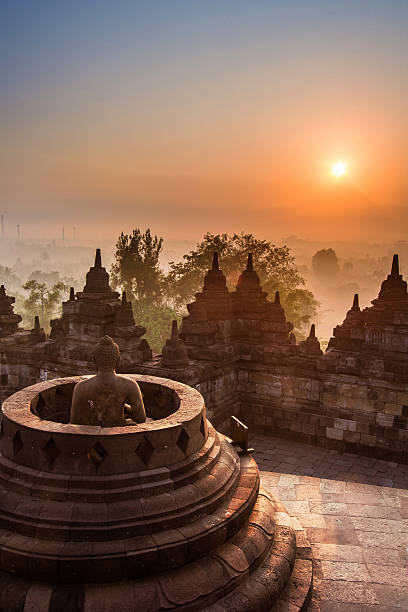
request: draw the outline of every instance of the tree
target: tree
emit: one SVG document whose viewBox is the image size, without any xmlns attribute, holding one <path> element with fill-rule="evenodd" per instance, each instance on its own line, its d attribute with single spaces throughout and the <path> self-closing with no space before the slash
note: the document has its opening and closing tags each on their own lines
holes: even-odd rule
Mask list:
<svg viewBox="0 0 408 612">
<path fill-rule="evenodd" d="M 33 322 L 35 315 L 39 316 L 41 326 L 43 327 L 48 334 L 50 328 L 49 320 L 59 314 L 61 303 L 65 294 L 67 294 L 69 290 L 68 286 L 61 282 L 55 283 L 49 290 L 45 283 L 41 283 L 34 279 L 27 281 L 22 288 L 30 293 L 23 303 L 25 318 L 26 322 Z"/>
<path fill-rule="evenodd" d="M 146 337 L 151 347 L 155 353 L 161 353 L 163 347 L 166 341 L 170 336 L 172 322 L 175 318 L 179 323 L 181 318 L 178 312 L 165 304 L 153 305 L 148 306 L 145 302 L 136 302 L 133 308 L 135 318 L 138 323 L 143 325 L 147 329 Z"/>
<path fill-rule="evenodd" d="M 132 302 L 145 300 L 149 304 L 160 304 L 163 274 L 159 266 L 159 257 L 162 250 L 163 239 L 152 235 L 149 228 L 144 234 L 137 227 L 129 235 L 122 232 L 117 241 L 114 259 L 111 269 L 111 279 L 112 285 L 126 291 L 129 298 Z"/>
<path fill-rule="evenodd" d="M 163 293 L 164 274 L 160 268 L 159 259 L 164 239 L 152 235 L 149 228 L 143 234 L 140 229 L 135 229 L 129 235 L 122 232 L 117 241 L 113 264 L 111 268 L 111 281 L 113 286 L 126 291 L 128 297 L 131 301 L 136 322 L 146 327 L 147 331 L 147 340 L 155 352 L 160 352 L 166 340 L 169 336 L 172 320 L 178 317 L 178 313 L 165 303 L 165 297 Z"/>
<path fill-rule="evenodd" d="M 186 304 L 202 287 L 204 275 L 211 265 L 212 256 L 215 251 L 219 253 L 222 269 L 226 277 L 229 289 L 234 289 L 239 275 L 246 265 L 247 254 L 252 252 L 254 265 L 264 289 L 273 298 L 275 291 L 279 290 L 282 304 L 286 311 L 287 317 L 294 325 L 299 338 L 303 338 L 311 321 L 317 316 L 318 303 L 311 292 L 303 288 L 305 283 L 299 273 L 290 250 L 287 246 L 278 247 L 269 242 L 255 238 L 252 234 L 214 234 L 206 233 L 202 242 L 197 245 L 196 249 L 185 255 L 181 263 L 170 262 L 170 269 L 165 282 L 165 292 L 173 306 L 178 309 Z"/>
<path fill-rule="evenodd" d="M 6 289 L 16 289 L 21 286 L 21 281 L 19 277 L 15 274 L 12 268 L 5 266 L 0 265 L 0 284 L 5 285 Z"/>
<path fill-rule="evenodd" d="M 312 256 L 312 267 L 315 274 L 319 279 L 324 281 L 332 279 L 339 275 L 340 269 L 337 255 L 332 248 L 319 250 Z"/>
<path fill-rule="evenodd" d="M 317 310 L 320 305 L 311 291 L 304 289 L 296 289 L 287 293 L 282 303 L 285 309 L 286 318 L 293 323 L 296 336 L 298 341 L 304 340 L 307 336 L 309 332 L 311 323 L 317 320 Z"/>
</svg>

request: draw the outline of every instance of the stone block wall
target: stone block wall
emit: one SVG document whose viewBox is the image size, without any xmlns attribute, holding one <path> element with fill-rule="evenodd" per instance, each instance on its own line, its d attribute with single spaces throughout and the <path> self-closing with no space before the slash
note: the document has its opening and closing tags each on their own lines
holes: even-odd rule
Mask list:
<svg viewBox="0 0 408 612">
<path fill-rule="evenodd" d="M 380 457 L 408 463 L 408 384 L 397 385 L 384 380 L 368 380 L 360 377 L 335 373 L 317 372 L 314 377 L 309 377 L 286 374 L 275 369 L 251 369 L 247 368 L 238 372 L 238 386 L 241 399 L 241 417 L 253 430 L 269 434 L 281 435 L 296 440 L 339 450 Z"/>
</svg>

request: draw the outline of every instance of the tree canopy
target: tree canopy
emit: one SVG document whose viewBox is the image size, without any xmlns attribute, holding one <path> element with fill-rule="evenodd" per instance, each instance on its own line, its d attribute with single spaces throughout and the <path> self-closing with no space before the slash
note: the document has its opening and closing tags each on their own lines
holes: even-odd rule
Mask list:
<svg viewBox="0 0 408 612">
<path fill-rule="evenodd" d="M 111 270 L 111 282 L 115 288 L 119 287 L 126 291 L 128 296 L 132 300 L 145 300 L 150 303 L 155 304 L 160 303 L 163 275 L 159 265 L 159 257 L 162 250 L 163 239 L 152 235 L 149 228 L 144 234 L 137 228 L 130 234 L 121 233 L 116 243 L 116 250 Z"/>
<path fill-rule="evenodd" d="M 239 275 L 245 267 L 248 253 L 252 253 L 254 266 L 259 276 L 264 290 L 273 298 L 275 291 L 280 291 L 281 302 L 286 312 L 287 319 L 293 323 L 299 338 L 303 338 L 308 330 L 307 328 L 317 315 L 318 303 L 311 292 L 304 288 L 305 283 L 298 270 L 293 256 L 288 246 L 277 246 L 267 241 L 258 239 L 251 234 L 216 234 L 206 233 L 202 241 L 198 243 L 196 249 L 185 255 L 182 262 L 171 262 L 169 272 L 165 281 L 166 293 L 176 308 L 180 308 L 193 299 L 194 294 L 202 288 L 204 275 L 211 265 L 213 253 L 218 252 L 220 259 L 220 266 L 226 277 L 228 287 L 231 291 L 235 288 Z"/>
<path fill-rule="evenodd" d="M 39 316 L 41 326 L 43 327 L 48 334 L 50 327 L 50 319 L 60 314 L 61 304 L 65 294 L 69 291 L 69 287 L 62 282 L 57 282 L 49 289 L 45 283 L 33 279 L 28 281 L 23 285 L 23 289 L 30 293 L 23 303 L 24 315 L 25 320 L 32 325 L 36 315 Z"/>
<path fill-rule="evenodd" d="M 336 278 L 339 274 L 340 270 L 339 264 L 337 256 L 335 252 L 332 248 L 327 249 L 322 249 L 318 251 L 313 255 L 312 260 L 312 267 L 314 272 L 318 278 L 324 281 L 328 279 Z"/>
<path fill-rule="evenodd" d="M 147 328 L 147 337 L 154 351 L 160 351 L 169 333 L 172 318 L 180 319 L 187 304 L 202 287 L 204 276 L 211 265 L 214 251 L 219 253 L 221 267 L 227 279 L 227 283 L 230 290 L 235 288 L 239 275 L 245 267 L 248 253 L 252 253 L 254 265 L 264 289 L 273 300 L 275 291 L 279 290 L 282 304 L 285 309 L 287 318 L 294 324 L 296 333 L 300 339 L 304 338 L 312 321 L 316 320 L 318 303 L 311 292 L 305 289 L 305 283 L 298 270 L 290 250 L 287 246 L 276 246 L 268 241 L 257 239 L 251 234 L 216 234 L 206 233 L 195 249 L 184 255 L 182 262 L 170 262 L 167 276 L 160 268 L 159 259 L 163 243 L 162 237 L 152 236 L 149 229 L 144 233 L 139 229 L 134 229 L 131 234 L 120 234 L 116 244 L 116 251 L 111 271 L 112 284 L 125 290 L 132 303 L 136 320 Z"/>
</svg>

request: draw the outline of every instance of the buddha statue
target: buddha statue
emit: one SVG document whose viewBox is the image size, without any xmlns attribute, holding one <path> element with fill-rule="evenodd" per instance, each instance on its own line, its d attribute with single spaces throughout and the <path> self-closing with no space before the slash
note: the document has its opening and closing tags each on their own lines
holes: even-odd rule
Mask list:
<svg viewBox="0 0 408 612">
<path fill-rule="evenodd" d="M 74 389 L 71 408 L 70 420 L 71 424 L 90 425 L 108 427 L 122 426 L 126 424 L 127 415 L 138 424 L 147 421 L 141 392 L 139 386 L 134 380 L 122 375 L 118 375 L 115 370 L 118 362 L 120 353 L 118 345 L 108 336 L 104 336 L 95 347 L 94 356 L 97 372 L 95 376 L 79 382 Z"/>
</svg>

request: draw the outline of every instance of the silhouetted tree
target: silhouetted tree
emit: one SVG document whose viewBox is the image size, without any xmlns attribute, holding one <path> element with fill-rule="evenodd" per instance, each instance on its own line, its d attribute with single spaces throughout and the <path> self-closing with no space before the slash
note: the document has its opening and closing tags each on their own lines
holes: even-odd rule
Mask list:
<svg viewBox="0 0 408 612">
<path fill-rule="evenodd" d="M 129 235 L 122 232 L 117 241 L 114 259 L 111 269 L 111 281 L 113 286 L 125 290 L 132 302 L 145 300 L 150 304 L 160 303 L 163 275 L 159 265 L 159 257 L 162 250 L 163 239 L 152 235 L 149 228 L 143 234 L 137 227 Z"/>
<path fill-rule="evenodd" d="M 312 265 L 313 271 L 318 278 L 323 281 L 331 279 L 337 277 L 340 271 L 338 259 L 336 253 L 332 248 L 319 250 L 315 253 L 312 258 Z"/>
<path fill-rule="evenodd" d="M 12 268 L 5 266 L 0 265 L 0 284 L 4 284 L 7 289 L 15 289 L 21 285 L 21 281 L 19 277 L 15 274 Z"/>
<path fill-rule="evenodd" d="M 29 292 L 28 297 L 24 300 L 23 305 L 25 319 L 30 325 L 34 320 L 35 315 L 39 316 L 41 325 L 48 334 L 50 327 L 49 320 L 60 313 L 62 300 L 69 290 L 68 286 L 61 282 L 56 282 L 49 290 L 45 283 L 33 279 L 28 281 L 23 285 L 23 289 Z"/>
<path fill-rule="evenodd" d="M 178 313 L 166 303 L 168 297 L 163 293 L 164 283 L 164 275 L 159 264 L 159 259 L 164 239 L 152 235 L 149 228 L 143 234 L 140 229 L 135 229 L 129 235 L 122 232 L 117 241 L 114 262 L 111 268 L 111 282 L 113 286 L 126 291 L 131 302 L 136 322 L 146 327 L 147 331 L 146 337 L 155 352 L 160 352 L 169 334 L 172 320 L 178 317 Z"/>
<path fill-rule="evenodd" d="M 207 233 L 194 250 L 184 256 L 182 262 L 177 263 L 171 262 L 164 289 L 166 295 L 177 310 L 193 298 L 195 293 L 201 289 L 204 276 L 211 264 L 212 256 L 216 250 L 219 254 L 222 269 L 227 279 L 228 288 L 234 289 L 240 273 L 245 268 L 248 252 L 252 253 L 254 265 L 264 289 L 273 297 L 276 290 L 280 291 L 281 301 L 288 319 L 294 324 L 297 335 L 303 338 L 311 322 L 316 319 L 318 303 L 311 292 L 304 288 L 305 282 L 299 273 L 290 250 L 287 246 L 278 247 L 269 242 L 255 238 L 252 234 L 215 234 Z"/>
</svg>

